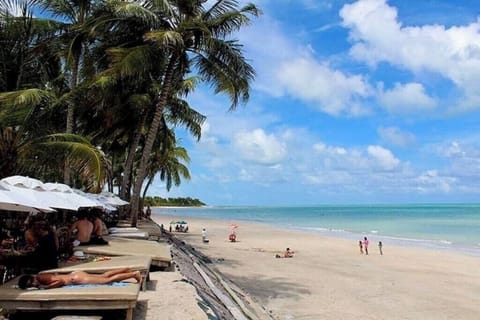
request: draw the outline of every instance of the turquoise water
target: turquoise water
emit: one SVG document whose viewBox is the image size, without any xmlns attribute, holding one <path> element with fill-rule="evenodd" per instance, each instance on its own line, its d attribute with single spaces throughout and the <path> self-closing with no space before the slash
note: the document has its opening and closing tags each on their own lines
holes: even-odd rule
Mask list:
<svg viewBox="0 0 480 320">
<path fill-rule="evenodd" d="M 306 207 L 232 207 L 174 208 L 170 209 L 160 208 L 155 208 L 152 213 L 157 214 L 165 213 L 185 217 L 199 217 L 229 220 L 259 222 L 275 226 L 320 233 L 332 236 L 353 239 L 359 239 L 364 236 L 368 236 L 372 241 L 383 241 L 384 245 L 390 244 L 409 246 L 416 246 L 459 251 L 480 256 L 480 204 L 448 204 L 443 205 L 435 204 L 421 205 L 348 205 L 343 206 L 337 205 Z"/>
</svg>

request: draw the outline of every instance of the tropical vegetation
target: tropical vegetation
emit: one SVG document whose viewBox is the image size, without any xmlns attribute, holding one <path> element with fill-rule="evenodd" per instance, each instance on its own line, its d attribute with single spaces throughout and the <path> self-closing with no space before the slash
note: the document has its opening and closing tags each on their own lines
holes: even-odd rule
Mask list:
<svg viewBox="0 0 480 320">
<path fill-rule="evenodd" d="M 200 200 L 195 198 L 185 197 L 167 198 L 157 197 L 159 196 L 152 197 L 146 196 L 144 199 L 144 205 L 155 206 L 160 206 L 169 207 L 167 206 L 176 207 L 199 207 L 207 205 Z"/>
<path fill-rule="evenodd" d="M 94 192 L 118 188 L 120 196 L 130 202 L 132 225 L 135 225 L 143 198 L 156 177 L 164 182 L 167 190 L 190 178 L 188 167 L 190 156 L 175 133 L 178 128 L 186 129 L 196 140 L 201 139 L 201 128 L 206 118 L 189 104 L 188 97 L 199 84 L 205 83 L 211 86 L 215 94 L 226 94 L 230 100 L 229 111 L 247 102 L 254 71 L 243 54 L 241 44 L 233 38 L 234 34 L 260 13 L 253 3 L 242 6 L 235 0 L 106 0 L 102 1 L 82 0 L 3 0 L 0 5 L 0 178 L 16 174 L 30 175 L 43 180 L 63 182 L 75 187 Z"/>
</svg>

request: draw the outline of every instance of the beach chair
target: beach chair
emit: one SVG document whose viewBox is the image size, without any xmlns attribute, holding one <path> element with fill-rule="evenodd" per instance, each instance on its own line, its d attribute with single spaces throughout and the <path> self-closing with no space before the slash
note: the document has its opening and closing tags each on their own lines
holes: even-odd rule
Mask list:
<svg viewBox="0 0 480 320">
<path fill-rule="evenodd" d="M 41 271 L 40 273 L 70 273 L 74 271 L 84 271 L 90 273 L 103 273 L 107 271 L 123 268 L 128 268 L 133 271 L 140 271 L 142 275 L 142 290 L 146 290 L 146 282 L 149 278 L 149 273 L 151 262 L 151 257 L 147 256 L 117 256 L 111 257 L 107 260 L 103 260 L 83 263 L 64 263 L 59 268 Z"/>
<path fill-rule="evenodd" d="M 149 233 L 133 227 L 111 227 L 113 228 L 109 228 L 109 236 L 114 237 L 132 238 L 135 239 L 149 239 Z"/>
<path fill-rule="evenodd" d="M 67 286 L 59 288 L 44 290 L 22 290 L 17 288 L 18 277 L 0 286 L 0 306 L 8 311 L 41 311 L 64 310 L 126 310 L 125 320 L 133 320 L 133 310 L 137 301 L 140 288 L 140 284 L 136 283 L 119 283 L 100 285 L 89 285 Z"/>
<path fill-rule="evenodd" d="M 109 244 L 104 246 L 95 246 L 89 245 L 77 247 L 77 250 L 81 250 L 85 253 L 91 255 L 114 256 L 124 256 L 128 255 L 139 256 L 149 256 L 152 260 L 150 265 L 162 268 L 167 268 L 171 267 L 172 261 L 170 250 L 170 245 L 165 243 L 161 243 L 154 241 L 142 240 L 108 236 L 104 238 L 109 241 Z"/>
</svg>

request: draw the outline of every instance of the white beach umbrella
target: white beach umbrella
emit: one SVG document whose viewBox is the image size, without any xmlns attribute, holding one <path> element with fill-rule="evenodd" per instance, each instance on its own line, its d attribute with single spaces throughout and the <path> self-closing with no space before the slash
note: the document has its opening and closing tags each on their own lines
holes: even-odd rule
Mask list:
<svg viewBox="0 0 480 320">
<path fill-rule="evenodd" d="M 104 205 L 89 196 L 89 194 L 73 188 L 65 184 L 57 183 L 45 183 L 44 185 L 45 189 L 52 192 L 56 195 L 68 201 L 71 201 L 76 204 L 80 207 L 101 207 Z"/>
<path fill-rule="evenodd" d="M 59 183 L 44 183 L 43 186 L 44 189 L 48 191 L 67 192 L 73 192 L 71 187 L 65 184 Z"/>
<path fill-rule="evenodd" d="M 74 193 L 78 194 L 91 200 L 97 203 L 97 207 L 100 207 L 110 212 L 118 210 L 117 209 L 117 208 L 104 201 L 100 198 L 98 194 L 87 193 L 77 189 L 72 189 Z"/>
<path fill-rule="evenodd" d="M 110 192 L 103 192 L 99 194 L 100 198 L 101 198 L 107 203 L 114 206 L 122 206 L 127 205 L 130 203 L 126 201 L 121 199 L 120 197 Z"/>
<path fill-rule="evenodd" d="M 25 197 L 37 203 L 41 203 L 45 206 L 58 209 L 75 210 L 79 209 L 77 205 L 58 196 L 56 192 L 53 192 L 40 189 L 31 189 L 20 187 L 11 186 L 11 191 L 16 194 L 20 194 Z"/>
<path fill-rule="evenodd" d="M 12 176 L 4 178 L 1 181 L 8 185 L 13 186 L 26 188 L 31 189 L 44 189 L 43 182 L 37 179 L 32 178 L 24 176 L 14 175 L 16 176 Z"/>
<path fill-rule="evenodd" d="M 43 183 L 39 180 L 22 176 L 12 176 L 0 180 L 15 196 L 20 196 L 36 204 L 40 204 L 44 207 L 77 211 L 81 207 L 103 207 L 109 210 L 115 210 L 117 209 L 110 206 L 105 206 L 100 202 L 83 195 L 74 192 L 74 189 L 65 184 L 57 183 Z"/>
<path fill-rule="evenodd" d="M 34 199 L 28 198 L 23 194 L 10 190 L 14 187 L 7 185 L 0 181 L 0 210 L 10 211 L 31 212 L 47 212 L 56 211 L 51 208 L 45 205 L 44 203 L 38 202 Z"/>
</svg>

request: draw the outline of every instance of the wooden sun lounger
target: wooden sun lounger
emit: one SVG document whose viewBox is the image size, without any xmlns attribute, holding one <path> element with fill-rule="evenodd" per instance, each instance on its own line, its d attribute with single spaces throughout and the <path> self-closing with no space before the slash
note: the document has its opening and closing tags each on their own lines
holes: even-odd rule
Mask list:
<svg viewBox="0 0 480 320">
<path fill-rule="evenodd" d="M 137 222 L 137 229 L 141 231 L 148 232 L 150 237 L 155 239 L 158 240 L 162 235 L 160 227 L 154 222 L 150 220 L 142 220 Z M 117 228 L 129 228 L 131 224 L 130 223 L 129 221 L 122 220 L 117 224 Z"/>
<path fill-rule="evenodd" d="M 108 229 L 108 230 L 110 234 L 121 233 L 138 232 L 141 230 L 135 227 L 112 227 Z"/>
<path fill-rule="evenodd" d="M 108 245 L 94 246 L 96 245 L 79 246 L 76 250 L 81 250 L 85 253 L 94 255 L 117 256 L 133 255 L 134 256 L 149 256 L 152 260 L 151 264 L 160 267 L 169 267 L 171 263 L 170 245 L 153 241 L 111 237 L 103 237 L 110 242 Z"/>
<path fill-rule="evenodd" d="M 45 290 L 22 290 L 15 287 L 18 282 L 18 277 L 0 286 L 0 306 L 8 310 L 31 311 L 72 310 L 101 310 L 126 309 L 126 320 L 133 320 L 133 310 L 136 304 L 139 292 L 140 285 L 137 283 L 127 283 L 123 286 L 96 285 L 89 287 L 80 286 L 77 288 L 71 286 Z"/>
<path fill-rule="evenodd" d="M 142 275 L 142 289 L 146 290 L 146 282 L 149 277 L 149 271 L 151 263 L 151 257 L 147 256 L 132 256 L 118 256 L 110 257 L 110 260 L 109 260 L 70 264 L 72 263 L 66 263 L 59 268 L 41 271 L 40 273 L 69 273 L 75 271 L 84 271 L 90 273 L 104 273 L 104 272 L 121 268 L 128 268 L 133 271 L 140 271 Z"/>
<path fill-rule="evenodd" d="M 118 237 L 136 239 L 145 239 L 145 240 L 149 239 L 149 233 L 147 232 L 138 231 L 134 232 L 126 232 L 112 233 L 108 235 L 111 237 Z"/>
</svg>

